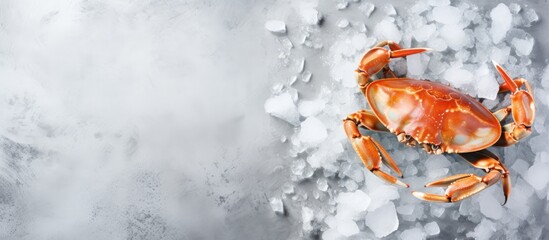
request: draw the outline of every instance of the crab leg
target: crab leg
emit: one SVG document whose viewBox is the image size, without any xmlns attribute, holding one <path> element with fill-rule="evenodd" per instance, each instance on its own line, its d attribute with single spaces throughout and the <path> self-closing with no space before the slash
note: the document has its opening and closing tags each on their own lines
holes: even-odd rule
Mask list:
<svg viewBox="0 0 549 240">
<path fill-rule="evenodd" d="M 365 127 L 372 130 L 386 131 L 385 127 L 377 119 L 373 113 L 363 110 L 349 115 L 344 121 L 344 127 L 347 135 L 352 144 L 353 147 L 366 167 L 370 171 L 380 178 L 390 183 L 399 185 L 405 187 L 409 187 L 409 185 L 381 170 L 381 162 L 387 166 L 400 176 L 402 177 L 402 173 L 392 158 L 384 148 L 374 139 L 369 136 L 363 136 L 359 131 L 358 126 Z"/>
<path fill-rule="evenodd" d="M 487 173 L 484 177 L 480 177 L 473 174 L 460 174 L 448 177 L 426 184 L 425 187 L 447 187 L 444 195 L 433 194 L 420 192 L 412 192 L 414 196 L 422 200 L 438 202 L 456 202 L 465 199 L 491 186 L 501 180 L 503 184 L 503 190 L 505 199 L 503 204 L 506 204 L 511 188 L 511 184 L 508 170 L 506 168 L 499 160 L 497 156 L 487 150 L 483 150 L 476 152 L 458 154 L 463 158 L 473 165 L 475 167 L 487 171 Z"/>
<path fill-rule="evenodd" d="M 410 55 L 420 53 L 430 49 L 424 48 L 416 48 L 402 49 L 398 44 L 391 41 L 382 41 L 376 45 L 365 54 L 359 64 L 359 67 L 355 71 L 358 84 L 362 91 L 364 92 L 366 87 L 371 80 L 371 76 L 377 73 L 386 67 L 389 62 L 391 58 L 397 58 L 404 57 Z M 390 50 L 383 47 L 388 45 Z"/>
<path fill-rule="evenodd" d="M 514 122 L 508 124 L 503 127 L 502 135 L 495 145 L 498 146 L 507 146 L 512 145 L 531 134 L 531 127 L 535 118 L 535 107 L 533 98 L 531 88 L 527 80 L 520 78 L 513 80 L 511 78 L 508 74 L 501 66 L 494 62 L 494 65 L 499 73 L 506 82 L 500 86 L 500 90 L 506 91 L 508 90 L 512 92 L 510 96 L 511 102 L 510 111 L 512 115 Z M 523 85 L 525 85 L 527 90 L 522 90 L 518 88 Z"/>
</svg>

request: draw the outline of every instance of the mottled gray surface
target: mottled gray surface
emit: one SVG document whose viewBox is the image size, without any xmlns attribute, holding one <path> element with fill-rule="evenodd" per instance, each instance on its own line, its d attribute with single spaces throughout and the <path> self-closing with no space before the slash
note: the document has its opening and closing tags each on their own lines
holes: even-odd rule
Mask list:
<svg viewBox="0 0 549 240">
<path fill-rule="evenodd" d="M 288 214 L 284 217 L 274 215 L 267 200 L 290 176 L 284 146 L 278 137 L 293 131 L 290 126 L 265 114 L 263 104 L 270 95 L 270 87 L 279 77 L 277 41 L 263 26 L 269 18 L 284 18 L 290 30 L 295 26 L 295 9 L 290 1 L 131 1 L 7 0 L 0 3 L 0 239 L 284 239 L 296 237 L 301 230 L 299 206 L 286 205 Z M 527 31 L 536 38 L 534 66 L 544 66 L 549 53 L 548 24 L 544 17 L 549 10 L 547 1 L 521 2 L 535 7 L 542 20 Z M 308 68 L 315 70 L 310 92 L 301 92 L 302 96 L 314 95 L 321 81 L 327 81 L 327 71 L 320 60 L 314 60 L 315 52 L 306 52 Z M 318 7 L 328 21 L 341 15 L 360 16 L 355 11 L 336 11 L 333 1 L 322 1 Z M 407 7 L 407 2 L 393 1 L 398 10 Z M 496 0 L 481 3 L 490 8 L 496 5 Z M 330 42 L 330 32 L 325 31 L 325 39 Z"/>
</svg>

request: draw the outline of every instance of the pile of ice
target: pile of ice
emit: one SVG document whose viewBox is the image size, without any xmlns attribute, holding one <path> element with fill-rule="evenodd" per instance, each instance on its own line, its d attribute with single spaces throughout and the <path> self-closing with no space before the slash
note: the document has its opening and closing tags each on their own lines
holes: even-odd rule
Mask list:
<svg viewBox="0 0 549 240">
<path fill-rule="evenodd" d="M 500 238 L 538 238 L 549 230 L 547 194 L 549 189 L 549 155 L 546 144 L 549 140 L 545 125 L 549 100 L 549 68 L 531 63 L 536 41 L 527 31 L 540 19 L 535 10 L 526 5 L 514 3 L 507 5 L 502 3 L 484 10 L 471 2 L 440 0 L 421 0 L 403 9 L 396 9 L 390 4 L 378 5 L 362 1 L 335 0 L 332 7 L 339 10 L 334 16 L 324 15 L 318 6 L 299 7 L 296 27 L 286 31 L 286 24 L 279 20 L 266 20 L 265 28 L 273 33 L 280 47 L 278 74 L 270 96 L 265 103 L 265 111 L 279 120 L 273 120 L 273 124 L 282 129 L 289 129 L 291 133 L 279 137 L 289 147 L 285 157 L 292 160 L 287 165 L 292 176 L 279 192 L 272 194 L 270 203 L 274 212 L 282 216 L 286 210 L 290 216 L 301 216 L 302 228 L 295 237 L 320 236 L 324 239 L 371 238 L 385 237 L 407 239 L 471 237 L 479 239 Z M 410 194 L 411 189 L 435 193 L 443 193 L 441 189 L 423 189 L 425 183 L 451 174 L 464 173 L 485 174 L 463 161 L 448 155 L 428 155 L 419 149 L 403 147 L 392 134 L 369 133 L 389 151 L 404 173 L 404 181 L 412 185 L 410 189 L 398 188 L 384 183 L 365 169 L 343 133 L 342 120 L 346 115 L 367 107 L 367 103 L 357 87 L 353 72 L 363 54 L 378 41 L 387 39 L 399 42 L 402 47 L 428 47 L 434 51 L 392 61 L 390 66 L 398 75 L 446 83 L 474 97 L 478 97 L 489 108 L 493 110 L 509 105 L 508 95 L 498 94 L 498 87 L 502 80 L 494 70 L 492 59 L 502 65 L 514 77 L 521 77 L 530 80 L 537 103 L 537 118 L 533 127 L 534 133 L 524 141 L 511 147 L 493 149 L 501 158 L 511 172 L 513 187 L 511 197 L 505 206 L 500 205 L 503 200 L 501 186 L 497 185 L 460 203 L 450 204 L 438 204 L 419 201 Z M 323 59 L 323 65 L 313 66 L 314 60 Z M 290 203 L 299 209 L 284 206 L 283 202 Z"/>
</svg>

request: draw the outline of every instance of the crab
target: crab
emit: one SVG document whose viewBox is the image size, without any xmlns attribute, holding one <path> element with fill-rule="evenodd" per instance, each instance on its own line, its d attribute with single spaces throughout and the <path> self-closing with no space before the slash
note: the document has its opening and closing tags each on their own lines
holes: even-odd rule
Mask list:
<svg viewBox="0 0 549 240">
<path fill-rule="evenodd" d="M 506 204 L 511 191 L 511 182 L 508 170 L 498 157 L 486 148 L 493 146 L 510 146 L 527 137 L 532 131 L 531 127 L 535 117 L 535 106 L 531 88 L 527 80 L 520 78 L 513 78 L 496 62 L 492 63 L 505 82 L 499 86 L 499 93 L 510 93 L 510 105 L 494 112 L 490 111 L 476 99 L 449 86 L 426 80 L 419 80 L 408 78 L 398 78 L 388 66 L 391 59 L 426 52 L 428 48 L 414 48 L 404 49 L 392 41 L 382 41 L 366 52 L 355 71 L 359 88 L 366 98 L 371 110 L 361 110 L 347 116 L 343 122 L 344 130 L 354 149 L 368 170 L 387 182 L 405 187 L 410 186 L 381 169 L 382 163 L 402 178 L 402 173 L 393 159 L 383 146 L 373 138 L 360 132 L 358 128 L 364 128 L 371 131 L 390 132 L 396 135 L 398 141 L 409 146 L 421 146 L 428 154 L 456 154 L 476 168 L 483 169 L 486 173 L 483 177 L 472 174 L 458 174 L 428 183 L 424 187 L 442 187 L 446 190 L 444 195 L 412 191 L 413 196 L 426 201 L 441 202 L 457 202 L 480 192 L 495 184 L 501 180 Z M 371 77 L 382 71 L 383 78 L 374 81 Z M 510 114 L 513 121 L 507 124 L 502 123 Z"/>
</svg>

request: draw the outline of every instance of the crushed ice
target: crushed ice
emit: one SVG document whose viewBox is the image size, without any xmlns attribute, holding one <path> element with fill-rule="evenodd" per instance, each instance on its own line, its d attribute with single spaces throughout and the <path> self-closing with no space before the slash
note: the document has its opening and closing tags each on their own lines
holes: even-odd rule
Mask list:
<svg viewBox="0 0 549 240">
<path fill-rule="evenodd" d="M 296 6 L 301 26 L 292 27 L 288 33 L 284 21 L 267 20 L 264 27 L 273 34 L 280 49 L 279 62 L 280 80 L 273 85 L 272 94 L 265 102 L 265 111 L 276 118 L 288 123 L 294 133 L 280 136 L 287 147 L 288 168 L 292 178 L 280 188 L 278 195 L 270 196 L 270 205 L 275 213 L 281 215 L 288 211 L 290 217 L 297 215 L 302 225 L 300 237 L 318 236 L 323 239 L 372 238 L 384 237 L 410 239 L 470 237 L 478 239 L 523 238 L 537 239 L 547 232 L 549 208 L 547 201 L 549 187 L 549 152 L 546 146 L 549 138 L 545 130 L 549 100 L 549 67 L 534 65 L 532 61 L 537 42 L 528 32 L 530 27 L 540 21 L 540 17 L 532 7 L 521 3 L 499 4 L 492 8 L 485 9 L 470 2 L 442 0 L 421 0 L 406 8 L 396 9 L 390 4 L 377 5 L 363 1 L 334 0 L 333 7 L 340 17 L 332 17 L 329 10 L 324 17 L 319 7 L 308 3 Z M 532 135 L 514 146 L 494 149 L 510 170 L 513 189 L 509 202 L 501 207 L 503 199 L 499 184 L 461 202 L 452 204 L 438 204 L 419 201 L 410 194 L 410 189 L 403 189 L 384 183 L 365 169 L 346 138 L 340 121 L 347 115 L 367 107 L 366 101 L 357 88 L 353 70 L 364 53 L 380 40 L 393 40 L 405 47 L 428 47 L 434 51 L 392 61 L 390 67 L 399 75 L 442 82 L 480 99 L 491 111 L 510 104 L 507 96 L 497 94 L 502 79 L 494 70 L 490 60 L 498 62 L 514 77 L 522 77 L 529 80 L 534 90 L 537 112 Z M 451 155 L 428 155 L 421 150 L 402 146 L 392 134 L 372 132 L 371 136 L 380 141 L 394 158 L 412 189 L 426 191 L 421 187 L 427 182 L 450 174 L 465 173 L 484 174 Z M 358 18 L 344 15 L 352 10 L 359 12 Z M 292 203 L 299 208 L 286 208 L 282 200 Z M 310 95 L 309 87 L 315 89 L 316 95 Z M 440 188 L 427 191 L 442 193 Z M 324 62 L 319 67 L 318 58 Z M 327 71 L 315 72 L 326 67 Z M 372 17 L 381 17 L 374 22 Z"/>
</svg>

